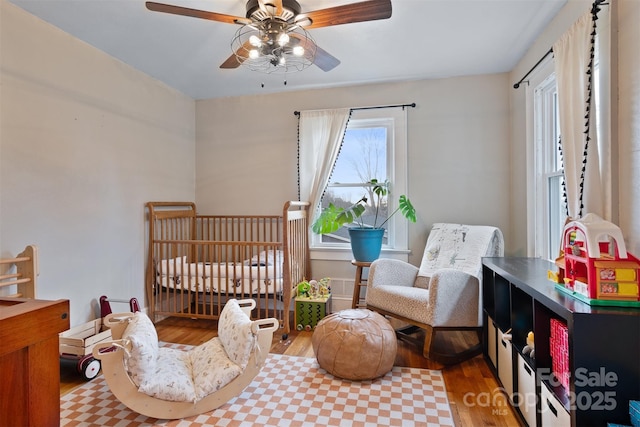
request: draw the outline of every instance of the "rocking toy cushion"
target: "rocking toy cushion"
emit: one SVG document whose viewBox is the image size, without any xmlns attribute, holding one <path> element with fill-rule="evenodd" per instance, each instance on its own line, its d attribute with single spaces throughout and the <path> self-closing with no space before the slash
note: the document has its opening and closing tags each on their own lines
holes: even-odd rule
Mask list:
<svg viewBox="0 0 640 427">
<path fill-rule="evenodd" d="M 155 373 L 159 349 L 158 346 L 158 336 L 155 328 L 148 316 L 141 312 L 136 312 L 124 332 L 122 338 L 131 342 L 131 350 L 129 354 L 125 359 L 125 366 L 131 378 L 135 384 L 139 386 L 152 378 Z"/>
<path fill-rule="evenodd" d="M 231 360 L 230 360 L 219 339 L 214 338 L 190 351 L 190 357 L 193 368 L 193 380 L 197 400 L 201 399 L 214 392 L 220 389 L 242 373 L 242 368 Z"/>
<path fill-rule="evenodd" d="M 230 300 L 224 307 L 219 323 L 218 336 L 188 351 L 158 346 L 158 338 L 154 325 L 146 314 L 137 311 L 121 337 L 131 343 L 130 351 L 125 357 L 125 365 L 130 376 L 140 391 L 150 396 L 169 401 L 186 402 L 195 402 L 222 388 L 243 372 L 247 365 L 251 354 L 256 344 L 256 337 L 251 328 L 252 323 L 250 319 L 242 310 L 236 300 Z"/>
<path fill-rule="evenodd" d="M 156 369 L 153 376 L 139 386 L 140 391 L 150 396 L 169 401 L 196 401 L 196 394 L 192 378 L 191 367 L 191 361 L 188 352 L 183 351 L 176 349 L 163 347 L 159 349 L 158 358 L 156 364 Z"/>
<path fill-rule="evenodd" d="M 246 367 L 255 343 L 255 338 L 251 328 L 251 320 L 242 310 L 236 300 L 229 300 L 226 304 L 219 320 L 218 335 L 226 352 L 230 359 L 244 370 Z"/>
<path fill-rule="evenodd" d="M 194 401 L 196 397 L 194 386 L 191 377 L 191 362 L 187 352 L 169 348 L 159 348 L 157 333 L 153 324 L 147 315 L 141 312 L 136 312 L 122 335 L 123 340 L 130 340 L 131 348 L 128 354 L 124 359 L 130 377 L 143 393 L 166 400 L 177 401 Z"/>
</svg>

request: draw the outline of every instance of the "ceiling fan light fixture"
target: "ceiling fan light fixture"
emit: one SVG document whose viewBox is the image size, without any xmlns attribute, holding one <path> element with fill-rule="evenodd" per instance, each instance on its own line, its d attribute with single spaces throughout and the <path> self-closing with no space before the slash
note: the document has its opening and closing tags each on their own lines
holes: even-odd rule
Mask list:
<svg viewBox="0 0 640 427">
<path fill-rule="evenodd" d="M 289 35 L 285 32 L 282 32 L 278 38 L 278 44 L 281 46 L 285 46 L 289 43 L 290 39 Z"/>
<path fill-rule="evenodd" d="M 231 48 L 236 58 L 238 64 L 251 70 L 266 73 L 288 73 L 301 71 L 313 65 L 317 48 L 315 42 L 305 29 L 293 24 L 267 20 L 263 22 L 243 26 L 238 29 L 231 43 Z M 254 44 L 256 40 L 260 41 L 260 45 Z"/>
<path fill-rule="evenodd" d="M 253 46 L 256 47 L 260 47 L 262 46 L 262 42 L 260 38 L 256 35 L 251 35 L 249 39 L 249 43 Z"/>
</svg>

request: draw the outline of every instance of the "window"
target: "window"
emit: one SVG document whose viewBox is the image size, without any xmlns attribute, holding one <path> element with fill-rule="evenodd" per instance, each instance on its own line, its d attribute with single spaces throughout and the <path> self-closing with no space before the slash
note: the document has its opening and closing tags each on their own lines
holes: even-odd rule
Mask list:
<svg viewBox="0 0 640 427">
<path fill-rule="evenodd" d="M 566 203 L 564 197 L 562 161 L 558 140 L 560 136 L 557 90 L 553 59 L 550 57 L 541 63 L 532 75 L 527 88 L 528 112 L 527 116 L 528 131 L 528 164 L 533 166 L 528 172 L 528 255 L 552 260 L 556 259 L 560 250 L 562 234 L 566 217 Z M 608 8 L 603 8 L 599 15 L 594 61 L 593 91 L 595 103 L 595 114 L 592 118 L 597 127 L 598 151 L 605 195 L 605 217 L 612 217 L 611 188 L 611 161 L 610 104 L 611 96 L 610 67 L 609 12 Z"/>
<path fill-rule="evenodd" d="M 363 217 L 365 224 L 373 224 L 375 198 L 370 195 L 368 182 L 373 179 L 380 181 L 388 180 L 391 184 L 391 197 L 387 198 L 389 205 L 380 206 L 378 215 L 386 218 L 387 214 L 395 209 L 399 195 L 406 194 L 407 182 L 406 173 L 407 151 L 406 132 L 406 112 L 400 108 L 359 110 L 353 111 L 346 131 L 344 140 L 331 177 L 323 196 L 321 203 L 322 209 L 332 203 L 337 206 L 349 206 L 366 195 L 368 200 L 369 207 Z M 332 254 L 318 255 L 319 251 L 315 251 L 314 258 L 343 258 L 335 254 L 336 250 L 345 250 L 345 257 L 350 257 L 349 237 L 346 229 L 343 227 L 334 233 L 325 235 L 313 235 L 312 244 L 314 248 L 328 249 Z M 383 243 L 383 252 L 395 251 L 407 252 L 408 241 L 406 220 L 400 215 L 395 215 L 384 227 L 386 231 Z"/>
<path fill-rule="evenodd" d="M 534 127 L 536 184 L 535 199 L 535 227 L 539 232 L 535 233 L 536 256 L 552 260 L 558 257 L 561 242 L 560 242 L 566 216 L 566 205 L 563 196 L 563 178 L 562 161 L 559 149 L 559 121 L 557 91 L 555 75 L 553 73 L 534 89 Z"/>
</svg>

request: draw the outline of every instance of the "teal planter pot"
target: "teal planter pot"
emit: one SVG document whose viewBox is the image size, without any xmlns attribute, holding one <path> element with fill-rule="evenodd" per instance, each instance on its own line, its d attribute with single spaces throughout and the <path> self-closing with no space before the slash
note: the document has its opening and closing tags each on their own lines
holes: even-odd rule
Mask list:
<svg viewBox="0 0 640 427">
<path fill-rule="evenodd" d="M 375 260 L 379 257 L 381 250 L 382 242 L 385 231 L 384 229 L 362 228 L 349 228 L 348 231 L 350 236 L 353 255 L 356 261 L 365 262 L 371 262 Z"/>
</svg>

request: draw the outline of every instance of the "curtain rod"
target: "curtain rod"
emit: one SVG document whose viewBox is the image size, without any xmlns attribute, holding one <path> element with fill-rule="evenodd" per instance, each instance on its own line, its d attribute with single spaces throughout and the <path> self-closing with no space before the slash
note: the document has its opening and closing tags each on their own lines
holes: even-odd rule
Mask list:
<svg viewBox="0 0 640 427">
<path fill-rule="evenodd" d="M 513 86 L 514 89 L 518 89 L 525 80 L 542 62 L 547 56 L 553 53 L 553 48 L 550 48 L 536 64 L 517 82 Z M 596 15 L 599 10 L 598 7 L 602 5 L 607 5 L 610 3 L 606 3 L 606 0 L 595 0 L 592 6 L 591 13 Z"/>
<path fill-rule="evenodd" d="M 549 55 L 553 53 L 553 48 L 552 48 L 547 51 L 529 71 L 517 82 L 513 85 L 513 89 L 518 89 L 520 86 L 531 73 L 546 59 Z"/>
<path fill-rule="evenodd" d="M 391 105 L 377 106 L 361 107 L 351 108 L 352 111 L 357 110 L 382 109 L 380 108 L 397 108 L 402 107 L 403 109 L 406 107 L 410 107 L 414 108 L 416 107 L 416 103 L 412 103 L 410 104 L 403 104 Z M 300 115 L 300 111 L 294 111 L 294 115 L 298 116 Z"/>
</svg>

